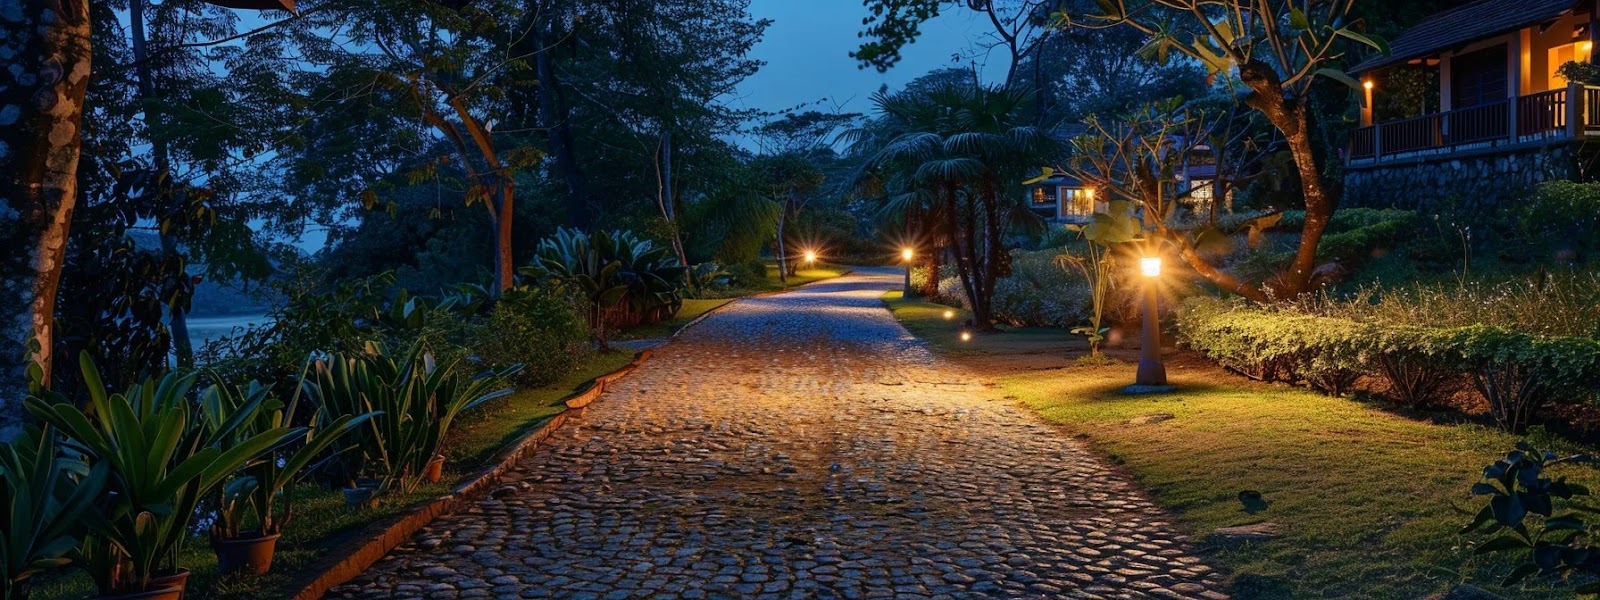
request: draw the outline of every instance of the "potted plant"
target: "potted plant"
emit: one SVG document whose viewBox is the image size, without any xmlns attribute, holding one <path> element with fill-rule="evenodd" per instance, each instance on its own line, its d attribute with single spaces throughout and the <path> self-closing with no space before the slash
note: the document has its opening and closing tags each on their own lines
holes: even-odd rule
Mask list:
<svg viewBox="0 0 1600 600">
<path fill-rule="evenodd" d="M 79 360 L 90 401 L 82 409 L 57 394 L 26 399 L 26 410 L 64 436 L 63 446 L 82 455 L 90 466 L 107 470 L 106 492 L 99 500 L 99 517 L 87 520 L 90 531 L 80 548 L 83 564 L 95 582 L 102 598 L 176 599 L 183 591 L 172 580 L 158 581 L 162 575 L 183 577 L 175 562 L 201 500 L 244 465 L 305 432 L 282 428 L 265 430 L 222 449 L 216 441 L 233 435 L 244 419 L 231 420 L 213 432 L 202 426 L 186 396 L 196 377 L 171 374 L 137 383 L 122 393 L 107 394 L 98 371 L 86 353 Z M 244 406 L 241 414 L 253 414 L 260 406 Z"/>
<path fill-rule="evenodd" d="M 328 362 L 317 361 L 311 377 L 302 383 L 307 396 L 318 405 L 318 420 L 333 419 L 343 415 L 372 413 L 372 417 L 359 425 L 349 436 L 353 446 L 360 449 L 360 465 L 345 465 L 349 472 L 371 475 L 376 482 L 373 493 L 384 493 L 396 489 L 410 493 L 425 479 L 430 464 L 438 458 L 445 437 L 458 413 L 511 393 L 499 383 L 521 367 L 514 367 L 469 378 L 456 374 L 456 362 L 438 367 L 419 341 L 399 357 L 391 355 L 382 344 L 369 343 L 363 355 L 333 355 Z"/>
<path fill-rule="evenodd" d="M 107 477 L 107 468 L 99 465 L 91 469 L 80 459 L 60 453 L 55 433 L 29 426 L 20 437 L 0 446 L 0 499 L 5 509 L 0 515 L 0 543 L 5 549 L 0 559 L 6 582 L 4 599 L 19 600 L 26 597 L 25 585 L 33 576 L 71 563 L 84 532 L 84 522 L 93 514 L 94 501 L 100 496 Z"/>
<path fill-rule="evenodd" d="M 248 462 L 218 490 L 216 519 L 209 531 L 221 573 L 244 572 L 260 575 L 269 571 L 278 538 L 293 518 L 291 495 L 285 491 L 310 471 L 309 467 L 328 452 L 334 443 L 373 415 L 342 415 L 310 428 L 290 428 L 298 405 L 299 393 L 286 405 L 272 397 L 270 387 L 251 381 L 244 390 L 219 383 L 208 388 L 200 395 L 200 409 L 204 425 L 222 449 L 246 442 L 262 432 L 289 430 L 294 433 L 295 445 L 271 452 Z M 234 421 L 239 424 L 224 435 Z"/>
</svg>

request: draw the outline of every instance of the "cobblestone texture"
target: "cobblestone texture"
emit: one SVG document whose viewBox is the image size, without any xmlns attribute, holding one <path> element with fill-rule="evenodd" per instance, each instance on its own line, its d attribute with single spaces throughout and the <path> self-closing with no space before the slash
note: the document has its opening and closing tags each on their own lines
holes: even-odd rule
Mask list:
<svg viewBox="0 0 1600 600">
<path fill-rule="evenodd" d="M 510 483 L 462 513 L 441 518 L 360 578 L 328 594 L 335 598 L 738 598 L 1109 597 L 1220 598 L 1220 575 L 1191 553 L 1184 539 L 1126 476 L 1107 466 L 1088 449 L 1007 401 L 995 400 L 959 370 L 939 363 L 882 308 L 881 293 L 899 286 L 898 270 L 873 270 L 781 295 L 743 300 L 716 314 L 655 355 L 521 464 Z"/>
</svg>

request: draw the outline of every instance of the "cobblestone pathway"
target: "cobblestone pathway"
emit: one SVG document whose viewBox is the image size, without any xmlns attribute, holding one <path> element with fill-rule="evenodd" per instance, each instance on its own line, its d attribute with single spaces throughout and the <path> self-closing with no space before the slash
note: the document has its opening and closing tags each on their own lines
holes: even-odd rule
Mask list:
<svg viewBox="0 0 1600 600">
<path fill-rule="evenodd" d="M 575 419 L 521 465 L 513 483 L 464 512 L 442 518 L 362 576 L 329 594 L 336 598 L 552 598 L 1163 597 L 1219 598 L 1220 576 L 1189 552 L 1184 538 L 1129 480 L 1085 448 L 1007 401 L 995 400 L 952 367 L 942 366 L 883 309 L 879 296 L 900 283 L 898 271 L 874 270 L 775 296 L 744 300 L 724 309 L 668 346 Z"/>
</svg>

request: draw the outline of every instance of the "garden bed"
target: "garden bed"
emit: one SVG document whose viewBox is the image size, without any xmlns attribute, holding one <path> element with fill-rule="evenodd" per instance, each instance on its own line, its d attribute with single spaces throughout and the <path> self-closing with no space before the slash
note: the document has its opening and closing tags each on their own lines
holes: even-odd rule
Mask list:
<svg viewBox="0 0 1600 600">
<path fill-rule="evenodd" d="M 1223 370 L 1196 354 L 1170 353 L 1169 375 L 1180 391 L 1169 395 L 1127 396 L 1120 391 L 1133 380 L 1133 363 L 1085 367 L 1073 361 L 1087 346 L 1060 330 L 1024 330 L 978 336 L 963 344 L 955 322 L 943 319 L 943 305 L 901 300 L 895 292 L 886 298 L 895 315 L 940 356 L 988 380 L 999 394 L 1025 404 L 1069 434 L 1084 439 L 1135 475 L 1157 500 L 1193 532 L 1207 559 L 1230 572 L 1231 592 L 1239 598 L 1318 597 L 1422 598 L 1467 581 L 1513 598 L 1571 597 L 1571 590 L 1503 589 L 1494 585 L 1512 569 L 1506 562 L 1472 555 L 1471 544 L 1485 539 L 1456 535 L 1483 501 L 1468 494 L 1484 468 L 1520 438 L 1481 425 L 1434 422 L 1427 413 L 1398 414 L 1383 404 L 1326 396 L 1285 385 L 1254 382 Z M 1259 523 L 1277 524 L 1280 538 L 1226 544 L 1210 535 L 1220 528 Z M 1600 473 L 1588 468 L 1564 467 L 1561 473 L 1592 487 L 1600 485 Z M 1239 494 L 1258 491 L 1268 506 L 1251 515 Z M 1535 444 L 1567 451 L 1585 450 L 1538 434 Z M 1113 358 L 1135 359 L 1137 348 L 1110 349 Z M 1130 423 L 1156 414 L 1172 418 L 1140 425 Z"/>
<path fill-rule="evenodd" d="M 451 432 L 444 480 L 439 484 L 425 485 L 414 493 L 389 496 L 375 509 L 355 510 L 345 505 L 342 492 L 308 484 L 294 488 L 295 521 L 281 537 L 271 573 L 261 576 L 218 576 L 215 558 L 205 537 L 195 538 L 186 546 L 182 563 L 193 571 L 186 600 L 265 598 L 287 598 L 328 567 L 334 550 L 367 539 L 372 531 L 380 531 L 462 483 L 482 473 L 508 445 L 567 409 L 562 400 L 589 386 L 594 379 L 623 367 L 634 359 L 633 353 L 596 353 L 578 369 L 553 385 L 521 391 L 473 410 Z M 60 600 L 94 597 L 93 584 L 81 571 L 71 569 L 36 583 L 33 599 Z"/>
</svg>

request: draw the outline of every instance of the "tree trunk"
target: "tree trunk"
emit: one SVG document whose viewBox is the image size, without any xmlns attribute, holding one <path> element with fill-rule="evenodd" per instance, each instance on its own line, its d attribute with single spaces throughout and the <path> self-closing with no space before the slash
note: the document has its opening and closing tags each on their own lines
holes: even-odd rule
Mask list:
<svg viewBox="0 0 1600 600">
<path fill-rule="evenodd" d="M 784 237 L 787 218 L 787 210 L 781 209 L 777 228 L 776 245 L 776 257 L 779 269 L 780 282 L 787 286 L 787 254 Z"/>
<path fill-rule="evenodd" d="M 1304 96 L 1292 101 L 1286 100 L 1280 80 L 1270 66 L 1253 61 L 1240 67 L 1240 79 L 1254 92 L 1246 98 L 1246 104 L 1259 111 L 1283 134 L 1295 163 L 1300 180 L 1306 208 L 1305 222 L 1299 247 L 1289 271 L 1272 291 L 1281 299 L 1292 298 L 1309 291 L 1310 280 L 1315 269 L 1317 247 L 1335 208 L 1327 193 L 1311 142 Z"/>
<path fill-rule="evenodd" d="M 147 130 L 151 131 L 150 139 L 155 168 L 159 171 L 170 172 L 170 157 L 167 142 L 157 131 L 161 117 L 154 84 L 153 68 L 148 54 L 144 15 L 145 0 L 129 0 L 129 14 L 132 51 L 137 64 L 138 90 L 142 101 Z M 194 367 L 194 356 L 192 343 L 187 326 L 186 312 L 181 306 L 169 306 L 169 329 L 177 364 L 181 369 Z M 161 250 L 164 254 L 171 255 L 177 253 L 177 241 L 171 235 L 160 233 Z"/>
<path fill-rule="evenodd" d="M 0 349 L 0 437 L 8 437 L 24 419 L 20 404 L 27 390 L 23 371 L 30 360 L 42 368 L 43 384 L 49 385 L 52 363 L 54 308 L 72 214 L 77 200 L 77 173 L 81 144 L 80 128 L 91 63 L 91 32 L 87 0 L 12 0 L 0 12 L 0 49 L 8 56 L 9 70 L 0 70 L 0 205 L 0 246 L 7 249 L 0 258 L 0 317 L 4 324 L 6 348 Z M 23 350 L 30 340 L 37 346 Z"/>
<path fill-rule="evenodd" d="M 546 24 L 534 25 L 536 43 L 539 47 L 535 59 L 539 82 L 538 92 L 540 119 L 546 131 L 551 151 L 556 160 L 557 171 L 561 176 L 567 191 L 567 225 L 580 231 L 587 231 L 592 223 L 592 215 L 583 174 L 575 153 L 575 141 L 571 123 L 571 113 L 566 101 L 550 55 L 552 49 L 547 42 L 549 37 Z"/>
<path fill-rule="evenodd" d="M 664 131 L 661 152 L 661 159 L 657 166 L 658 170 L 658 205 L 663 216 L 667 221 L 672 233 L 672 247 L 681 265 L 685 270 L 685 281 L 689 278 L 688 271 L 689 265 L 683 243 L 678 214 L 673 179 L 672 162 L 673 148 L 671 131 Z"/>
<path fill-rule="evenodd" d="M 498 221 L 496 261 L 497 265 L 496 278 L 497 290 L 502 293 L 511 288 L 514 282 L 513 255 L 512 240 L 513 242 L 514 184 L 511 174 L 507 173 L 500 185 L 501 197 L 500 217 Z"/>
</svg>

